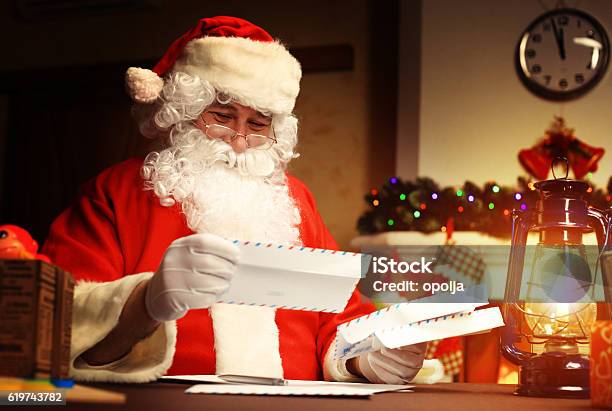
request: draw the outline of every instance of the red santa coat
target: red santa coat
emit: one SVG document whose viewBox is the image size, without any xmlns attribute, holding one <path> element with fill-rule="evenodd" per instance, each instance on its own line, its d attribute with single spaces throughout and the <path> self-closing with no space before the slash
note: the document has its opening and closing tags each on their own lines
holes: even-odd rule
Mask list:
<svg viewBox="0 0 612 411">
<path fill-rule="evenodd" d="M 72 273 L 76 280 L 89 280 L 97 282 L 113 281 L 132 274 L 156 270 L 167 247 L 176 239 L 193 233 L 187 226 L 179 206 L 163 207 L 151 191 L 144 191 L 140 170 L 143 159 L 130 159 L 106 170 L 85 185 L 75 202 L 54 221 L 43 250 L 55 264 Z M 375 307 L 355 290 L 344 312 L 336 314 L 277 309 L 276 321 L 279 331 L 279 348 L 285 378 L 310 380 L 321 379 L 323 359 L 334 337 L 338 324 L 373 311 Z M 166 374 L 215 374 L 214 337 L 212 323 L 208 310 L 192 310 L 177 322 L 178 334 L 173 364 Z M 304 246 L 337 250 L 337 245 L 319 215 L 313 196 L 301 181 L 289 175 L 288 180 L 289 190 L 301 213 L 300 235 Z"/>
</svg>

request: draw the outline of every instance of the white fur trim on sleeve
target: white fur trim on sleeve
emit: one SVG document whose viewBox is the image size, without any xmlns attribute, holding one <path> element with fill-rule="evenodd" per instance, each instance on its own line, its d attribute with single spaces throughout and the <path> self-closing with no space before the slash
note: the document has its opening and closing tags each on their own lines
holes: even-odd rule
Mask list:
<svg viewBox="0 0 612 411">
<path fill-rule="evenodd" d="M 334 342 L 331 343 L 324 357 L 323 367 L 324 379 L 327 381 L 350 382 L 363 382 L 366 380 L 349 372 L 346 366 L 346 359 L 334 359 Z"/>
<path fill-rule="evenodd" d="M 154 274 L 149 272 L 127 276 L 112 282 L 100 283 L 83 281 L 78 283 L 75 288 L 72 331 L 70 372 L 72 378 L 82 381 L 123 382 L 145 382 L 152 381 L 163 375 L 172 364 L 176 340 L 176 325 L 174 321 L 164 323 L 152 334 L 135 345 L 127 356 L 112 363 L 101 366 L 89 366 L 79 356 L 100 341 L 115 327 L 125 303 L 135 287 L 141 282 L 150 278 Z"/>
<path fill-rule="evenodd" d="M 411 383 L 416 384 L 434 384 L 440 382 L 452 382 L 452 378 L 448 377 L 448 381 L 442 381 L 446 378 L 444 365 L 442 363 L 439 359 L 431 359 L 429 360 L 425 359 L 422 367 L 411 382 Z"/>
</svg>

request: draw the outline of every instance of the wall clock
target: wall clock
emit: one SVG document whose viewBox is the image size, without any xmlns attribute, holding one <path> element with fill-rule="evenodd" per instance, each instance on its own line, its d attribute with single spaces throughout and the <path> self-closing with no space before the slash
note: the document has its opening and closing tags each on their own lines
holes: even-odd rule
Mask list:
<svg viewBox="0 0 612 411">
<path fill-rule="evenodd" d="M 580 10 L 565 8 L 559 8 L 548 12 L 535 19 L 521 35 L 515 53 L 516 70 L 522 82 L 531 92 L 545 99 L 561 101 L 577 98 L 592 89 L 602 78 L 607 69 L 609 57 L 609 40 L 603 27 L 594 17 Z"/>
</svg>

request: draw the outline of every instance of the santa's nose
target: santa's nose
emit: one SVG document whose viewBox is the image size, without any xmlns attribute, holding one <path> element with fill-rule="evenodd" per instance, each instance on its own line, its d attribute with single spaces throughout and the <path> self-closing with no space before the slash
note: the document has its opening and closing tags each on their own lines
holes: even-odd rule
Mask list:
<svg viewBox="0 0 612 411">
<path fill-rule="evenodd" d="M 247 144 L 245 136 L 241 135 L 237 135 L 235 139 L 230 143 L 230 145 L 235 152 L 239 154 L 245 152 L 247 148 Z"/>
</svg>

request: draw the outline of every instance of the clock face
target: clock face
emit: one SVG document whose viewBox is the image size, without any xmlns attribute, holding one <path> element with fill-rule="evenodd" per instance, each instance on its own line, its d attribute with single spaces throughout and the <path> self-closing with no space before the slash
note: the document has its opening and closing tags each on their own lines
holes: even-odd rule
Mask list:
<svg viewBox="0 0 612 411">
<path fill-rule="evenodd" d="M 597 84 L 607 69 L 609 54 L 609 42 L 605 30 L 593 17 L 583 12 L 572 9 L 556 9 L 537 18 L 521 35 L 516 52 L 516 68 L 519 76 L 528 89 L 543 98 L 554 100 L 568 100 L 581 96 Z"/>
</svg>

